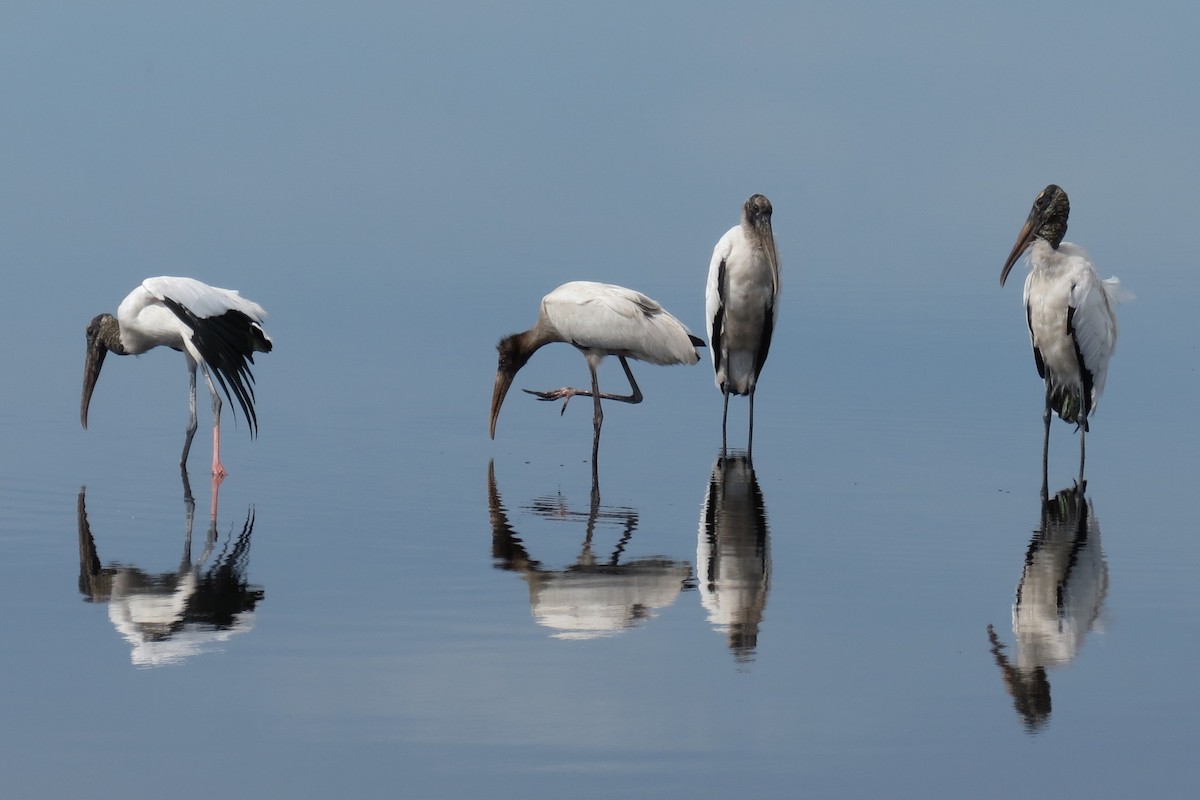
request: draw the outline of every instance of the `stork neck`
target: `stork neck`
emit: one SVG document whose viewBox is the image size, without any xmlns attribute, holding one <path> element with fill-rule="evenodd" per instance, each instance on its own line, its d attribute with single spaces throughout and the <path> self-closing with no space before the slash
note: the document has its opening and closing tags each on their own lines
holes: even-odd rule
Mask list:
<svg viewBox="0 0 1200 800">
<path fill-rule="evenodd" d="M 516 334 L 521 350 L 530 356 L 540 348 L 553 342 L 568 342 L 546 319 L 539 319 L 538 323 L 532 328 L 522 333 Z"/>
<path fill-rule="evenodd" d="M 117 319 L 110 314 L 101 314 L 96 320 L 98 331 L 97 340 L 108 350 L 118 355 L 127 355 L 130 354 L 122 341 L 120 327 Z"/>
<path fill-rule="evenodd" d="M 1043 239 L 1049 244 L 1052 249 L 1057 250 L 1064 238 L 1067 230 L 1067 221 L 1066 217 L 1059 217 L 1055 216 L 1048 219 L 1042 224 L 1037 233 L 1038 237 Z"/>
</svg>

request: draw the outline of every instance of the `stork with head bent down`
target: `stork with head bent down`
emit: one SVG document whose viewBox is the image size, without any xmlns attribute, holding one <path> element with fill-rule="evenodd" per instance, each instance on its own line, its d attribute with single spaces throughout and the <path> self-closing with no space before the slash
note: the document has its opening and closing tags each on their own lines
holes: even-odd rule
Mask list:
<svg viewBox="0 0 1200 800">
<path fill-rule="evenodd" d="M 107 352 L 123 355 L 139 355 L 161 344 L 184 353 L 190 376 L 190 416 L 180 465 L 184 470 L 196 428 L 196 371 L 200 366 L 212 397 L 214 422 L 212 472 L 215 478 L 226 476 L 219 454 L 221 400 L 211 377 L 214 373 L 231 404 L 235 397 L 247 421 L 252 437 L 257 433 L 253 376 L 249 368 L 255 352 L 270 352 L 273 344 L 260 325 L 267 314 L 261 306 L 240 296 L 236 291 L 213 287 L 188 277 L 159 277 L 147 279 L 122 300 L 116 317 L 106 313 L 96 316 L 87 327 L 87 348 L 81 405 L 81 423 L 87 429 L 89 404 Z"/>
<path fill-rule="evenodd" d="M 640 292 L 610 284 L 576 281 L 558 287 L 542 299 L 538 320 L 532 329 L 502 338 L 497 346 L 499 357 L 491 407 L 489 427 L 490 437 L 494 438 L 499 411 L 516 374 L 540 347 L 553 342 L 568 343 L 580 350 L 586 358 L 591 376 L 591 391 L 568 387 L 545 392 L 524 390 L 544 400 L 563 400 L 563 412 L 572 396 L 591 396 L 594 401 L 593 471 L 595 467 L 603 415 L 601 399 L 640 403 L 643 396 L 626 361 L 631 358 L 660 365 L 693 364 L 700 360 L 696 348 L 705 344 L 658 303 Z M 596 368 L 606 355 L 617 356 L 633 391 L 627 396 L 600 393 Z"/>
<path fill-rule="evenodd" d="M 1043 468 L 1043 492 L 1047 481 L 1049 430 L 1052 410 L 1063 420 L 1077 424 L 1080 434 L 1080 482 L 1082 486 L 1088 416 L 1093 413 L 1104 388 L 1109 362 L 1115 349 L 1118 326 L 1113 304 L 1132 297 L 1115 278 L 1100 280 L 1084 248 L 1064 241 L 1070 207 L 1066 192 L 1052 183 L 1037 196 L 999 278 L 1002 286 L 1015 262 L 1028 250 L 1031 269 L 1025 282 L 1023 297 L 1036 367 L 1045 384 Z"/>
<path fill-rule="evenodd" d="M 706 296 L 706 319 L 708 324 L 716 386 L 723 393 L 722 446 L 725 446 L 729 394 L 749 395 L 749 434 L 748 451 L 752 448 L 755 392 L 757 381 L 768 354 L 777 317 L 780 288 L 780 268 L 771 225 L 772 205 L 764 195 L 754 194 L 744 203 L 741 223 L 725 233 L 714 248 L 707 279 Z"/>
</svg>

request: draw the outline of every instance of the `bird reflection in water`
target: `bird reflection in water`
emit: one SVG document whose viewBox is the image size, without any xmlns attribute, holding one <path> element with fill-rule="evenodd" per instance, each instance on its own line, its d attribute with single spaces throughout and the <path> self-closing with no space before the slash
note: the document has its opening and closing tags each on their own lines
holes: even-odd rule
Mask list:
<svg viewBox="0 0 1200 800">
<path fill-rule="evenodd" d="M 79 588 L 86 602 L 108 603 L 111 622 L 132 647 L 132 663 L 138 667 L 154 667 L 180 663 L 192 656 L 215 649 L 235 634 L 247 632 L 253 627 L 254 609 L 264 596 L 262 587 L 251 585 L 246 578 L 251 536 L 256 519 L 251 508 L 237 537 L 231 534 L 217 552 L 217 488 L 220 480 L 214 481 L 212 511 L 202 553 L 192 560 L 192 534 L 195 505 L 187 475 L 183 470 L 185 529 L 182 559 L 176 570 L 153 574 L 138 567 L 114 562 L 106 567 L 102 565 L 86 512 L 86 486 L 79 491 L 77 506 L 80 565 Z"/>
<path fill-rule="evenodd" d="M 697 563 L 700 596 L 711 624 L 726 636 L 728 647 L 740 665 L 754 660 L 769 589 L 771 573 L 769 534 L 765 506 L 750 456 L 745 452 L 729 451 L 718 456 L 712 470 L 702 506 L 698 532 Z"/>
<path fill-rule="evenodd" d="M 525 544 L 514 530 L 497 488 L 493 462 L 488 465 L 488 497 L 495 568 L 518 573 L 527 582 L 534 621 L 553 630 L 555 639 L 591 639 L 616 634 L 645 622 L 663 608 L 671 605 L 682 591 L 693 587 L 691 564 L 658 556 L 625 559 L 623 555 L 638 525 L 638 511 L 628 507 L 601 507 L 598 484 L 594 481 L 587 513 L 570 509 L 562 496 L 536 499 L 523 509 L 537 516 L 584 526 L 585 533 L 576 562 L 562 568 L 552 568 L 531 557 Z M 592 547 L 597 527 L 619 527 L 622 535 L 607 557 L 598 557 Z"/>
<path fill-rule="evenodd" d="M 1028 732 L 1039 732 L 1048 722 L 1051 709 L 1050 685 L 1046 673 L 1048 669 L 1066 666 L 1074 660 L 1087 633 L 1098 623 L 1108 587 L 1108 571 L 1101 545 L 1100 531 L 1091 502 L 1085 497 L 1086 484 L 1065 489 L 1048 499 L 1043 496 L 1040 528 L 1033 533 L 1012 612 L 1012 626 L 1016 641 L 1016 660 L 1011 662 L 993 626 L 987 626 L 991 650 L 1019 715 Z"/>
</svg>

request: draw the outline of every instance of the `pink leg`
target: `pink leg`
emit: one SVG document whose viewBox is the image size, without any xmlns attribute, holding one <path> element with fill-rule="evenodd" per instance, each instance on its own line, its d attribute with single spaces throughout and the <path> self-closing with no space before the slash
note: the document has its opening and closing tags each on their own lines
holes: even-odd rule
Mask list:
<svg viewBox="0 0 1200 800">
<path fill-rule="evenodd" d="M 227 473 L 220 460 L 219 449 L 220 431 L 219 422 L 213 427 L 213 456 L 212 473 L 215 478 L 224 478 Z"/>
</svg>

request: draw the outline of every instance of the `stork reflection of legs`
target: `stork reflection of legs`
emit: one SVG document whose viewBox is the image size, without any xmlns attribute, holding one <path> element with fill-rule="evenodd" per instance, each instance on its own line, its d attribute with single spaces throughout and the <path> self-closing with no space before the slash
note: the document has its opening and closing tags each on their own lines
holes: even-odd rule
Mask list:
<svg viewBox="0 0 1200 800">
<path fill-rule="evenodd" d="M 191 551 L 193 527 L 195 511 L 195 501 L 192 492 L 186 466 L 181 466 L 181 475 L 184 495 L 185 515 L 185 534 L 184 557 L 186 562 L 191 563 Z M 202 563 L 206 561 L 217 540 L 218 495 L 223 476 L 214 475 L 212 479 L 212 497 L 210 509 L 210 517 L 206 537 L 204 553 L 197 563 Z"/>
<path fill-rule="evenodd" d="M 186 467 L 181 465 L 181 477 L 183 486 L 185 507 L 187 511 L 188 532 L 190 538 L 191 524 L 194 516 L 195 504 Z M 210 521 L 213 537 L 216 533 L 215 527 L 218 515 L 219 501 L 219 489 L 224 479 L 223 475 L 213 474 L 211 488 Z"/>
</svg>

